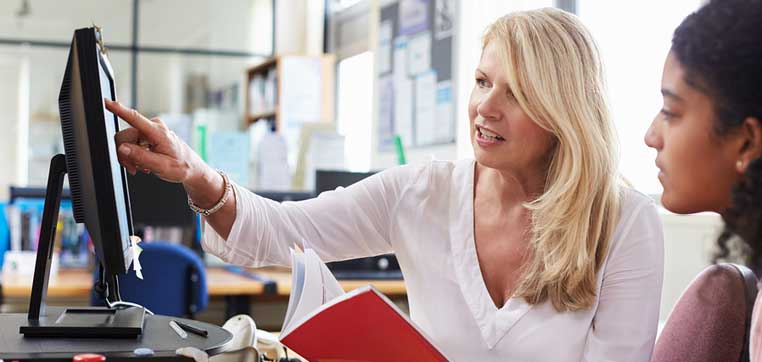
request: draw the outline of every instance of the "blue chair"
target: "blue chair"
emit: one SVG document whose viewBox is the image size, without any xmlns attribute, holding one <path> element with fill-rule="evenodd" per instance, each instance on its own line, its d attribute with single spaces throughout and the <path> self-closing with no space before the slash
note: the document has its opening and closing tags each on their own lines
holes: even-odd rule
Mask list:
<svg viewBox="0 0 762 362">
<path fill-rule="evenodd" d="M 10 250 L 10 229 L 8 221 L 6 216 L 7 202 L 0 202 L 0 269 L 3 265 L 5 251 Z"/>
<path fill-rule="evenodd" d="M 194 314 L 205 309 L 208 304 L 208 296 L 206 280 L 206 272 L 202 261 L 199 256 L 185 246 L 160 242 L 146 242 L 139 245 L 143 250 L 139 258 L 144 279 L 137 278 L 135 271 L 131 269 L 128 274 L 118 276 L 120 292 L 122 300 L 142 305 L 156 314 L 162 315 L 193 318 Z M 91 297 L 91 305 L 101 305 L 105 304 L 93 290 Z"/>
</svg>

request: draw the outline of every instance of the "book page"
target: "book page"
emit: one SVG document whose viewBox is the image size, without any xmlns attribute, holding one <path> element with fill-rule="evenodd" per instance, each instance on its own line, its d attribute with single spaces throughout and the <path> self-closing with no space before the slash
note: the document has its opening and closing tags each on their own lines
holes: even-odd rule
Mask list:
<svg viewBox="0 0 762 362">
<path fill-rule="evenodd" d="M 338 281 L 326 265 L 317 255 L 312 249 L 307 249 L 305 252 L 305 258 L 314 258 L 319 265 L 322 279 L 323 291 L 323 300 L 321 305 L 326 303 L 340 296 L 345 294 L 345 292 Z"/>
<path fill-rule="evenodd" d="M 304 286 L 304 279 L 305 271 L 303 254 L 297 252 L 293 249 L 291 249 L 292 265 L 292 283 L 290 296 L 286 314 L 283 325 L 283 329 L 286 329 L 286 326 L 290 324 L 296 305 L 301 298 L 302 290 Z"/>
<path fill-rule="evenodd" d="M 282 333 L 286 334 L 300 321 L 306 316 L 327 302 L 345 293 L 343 289 L 327 267 L 312 249 L 305 249 L 304 253 L 299 255 L 292 251 L 294 266 L 293 271 L 292 293 L 289 300 L 286 319 L 284 321 Z"/>
</svg>

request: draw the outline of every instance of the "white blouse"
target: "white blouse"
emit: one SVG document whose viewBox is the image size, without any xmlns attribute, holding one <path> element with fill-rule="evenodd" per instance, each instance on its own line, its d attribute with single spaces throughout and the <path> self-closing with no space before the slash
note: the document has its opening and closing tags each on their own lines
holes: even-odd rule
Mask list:
<svg viewBox="0 0 762 362">
<path fill-rule="evenodd" d="M 663 234 L 657 211 L 650 198 L 629 189 L 624 192 L 621 212 L 602 271 L 598 275 L 598 298 L 591 309 L 573 312 L 557 312 L 549 301 L 531 306 L 520 298 L 512 298 L 498 309 L 489 295 L 480 270 L 474 242 L 474 160 L 432 161 L 423 165 L 394 167 L 346 188 L 323 193 L 315 199 L 296 202 L 275 203 L 236 186 L 236 218 L 227 241 L 205 224 L 204 249 L 230 263 L 247 266 L 290 265 L 289 247 L 305 240 L 326 262 L 395 252 L 406 283 L 411 318 L 433 341 L 451 361 L 649 361 L 657 329 L 663 271 Z"/>
</svg>

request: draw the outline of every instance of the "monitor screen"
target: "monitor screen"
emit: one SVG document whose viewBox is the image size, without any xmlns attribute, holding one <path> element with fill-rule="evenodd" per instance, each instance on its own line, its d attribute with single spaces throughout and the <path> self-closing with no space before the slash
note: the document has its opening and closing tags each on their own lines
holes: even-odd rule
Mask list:
<svg viewBox="0 0 762 362">
<path fill-rule="evenodd" d="M 334 170 L 317 170 L 315 176 L 315 193 L 319 195 L 321 193 L 325 191 L 330 191 L 335 189 L 338 187 L 347 187 L 355 183 L 376 173 L 377 172 L 354 172 Z"/>
<path fill-rule="evenodd" d="M 398 262 L 393 254 L 327 263 L 328 267 L 338 279 L 401 279 L 402 276 Z M 315 193 L 319 194 L 325 191 L 329 191 L 334 190 L 339 187 L 347 187 L 368 177 L 376 173 L 374 172 L 354 172 L 334 170 L 317 170 L 315 176 Z"/>
<path fill-rule="evenodd" d="M 131 264 L 130 237 L 133 233 L 128 189 L 125 170 L 118 162 L 115 136 L 119 129 L 118 118 L 105 108 L 104 97 L 116 101 L 114 74 L 107 56 L 100 44 L 101 34 L 97 28 L 84 28 L 75 31 L 59 96 L 59 106 L 67 167 L 75 220 L 79 223 L 84 223 L 93 242 L 96 254 L 107 275 L 125 273 Z"/>
<path fill-rule="evenodd" d="M 138 228 L 148 226 L 164 226 L 195 227 L 196 216 L 187 205 L 187 194 L 182 184 L 166 182 L 152 174 L 138 173 L 134 175 L 128 175 L 129 196 L 134 227 Z"/>
</svg>

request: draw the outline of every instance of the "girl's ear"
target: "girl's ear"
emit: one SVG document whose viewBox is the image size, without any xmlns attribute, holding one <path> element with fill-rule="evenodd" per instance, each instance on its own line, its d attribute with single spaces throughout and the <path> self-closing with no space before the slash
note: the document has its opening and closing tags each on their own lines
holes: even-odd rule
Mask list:
<svg viewBox="0 0 762 362">
<path fill-rule="evenodd" d="M 741 132 L 743 140 L 743 145 L 741 149 L 737 166 L 739 172 L 744 174 L 750 162 L 758 158 L 762 157 L 762 122 L 759 118 L 753 117 L 747 117 L 741 126 Z"/>
</svg>

